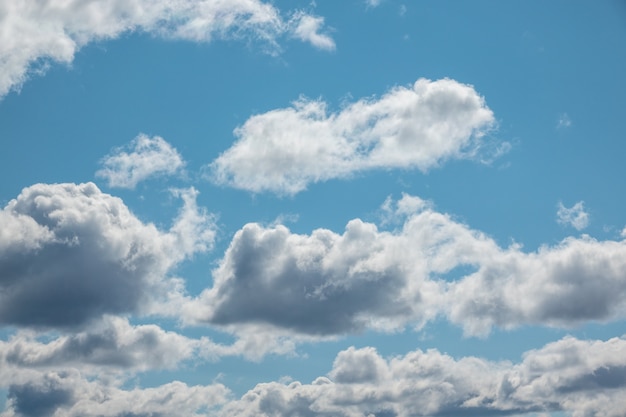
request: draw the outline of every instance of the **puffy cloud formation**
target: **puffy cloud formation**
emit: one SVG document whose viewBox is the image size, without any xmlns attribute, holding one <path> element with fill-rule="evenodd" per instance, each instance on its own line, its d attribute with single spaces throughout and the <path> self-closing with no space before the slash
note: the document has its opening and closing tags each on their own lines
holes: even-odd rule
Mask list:
<svg viewBox="0 0 626 417">
<path fill-rule="evenodd" d="M 575 204 L 570 208 L 565 207 L 560 201 L 558 205 L 557 216 L 557 220 L 559 224 L 568 225 L 580 231 L 587 227 L 589 223 L 589 214 L 585 211 L 584 206 L 584 202 L 580 201 Z"/>
<path fill-rule="evenodd" d="M 150 138 L 142 133 L 129 144 L 130 153 L 124 148 L 116 148 L 112 154 L 107 156 L 101 161 L 103 168 L 96 172 L 96 176 L 103 178 L 108 182 L 109 187 L 116 187 L 133 189 L 140 182 L 154 176 L 175 174 L 186 164 L 178 151 L 162 138 L 157 136 Z"/>
<path fill-rule="evenodd" d="M 405 221 L 398 230 L 380 231 L 376 225 L 356 219 L 349 222 L 341 235 L 325 229 L 314 230 L 310 235 L 293 234 L 284 226 L 263 227 L 257 224 L 248 224 L 236 233 L 219 266 L 214 272 L 214 285 L 187 306 L 185 314 L 193 319 L 231 328 L 239 326 L 268 326 L 302 335 L 325 336 L 358 332 L 364 329 L 393 330 L 409 324 L 418 326 L 439 314 L 462 326 L 468 335 L 486 335 L 493 325 L 508 328 L 529 324 L 567 327 L 588 321 L 605 321 L 626 316 L 626 241 L 598 241 L 588 237 L 566 239 L 554 246 L 545 246 L 534 252 L 525 252 L 517 244 L 504 249 L 489 237 L 433 209 L 430 204 L 416 197 L 404 195 L 398 202 L 386 201 L 384 207 L 390 214 Z M 456 271 L 459 278 L 448 279 Z"/>
<path fill-rule="evenodd" d="M 329 377 L 319 377 L 310 384 L 292 383 L 288 385 L 275 382 L 259 384 L 240 399 L 226 404 L 220 415 L 242 417 L 248 416 L 371 417 L 449 416 L 488 415 L 494 416 L 521 415 L 531 412 L 570 411 L 575 416 L 622 416 L 626 405 L 626 339 L 616 338 L 606 341 L 586 341 L 568 337 L 535 350 L 527 352 L 520 363 L 494 362 L 474 357 L 455 359 L 436 350 L 415 351 L 402 356 L 384 359 L 373 348 L 349 349 L 338 353 Z"/>
<path fill-rule="evenodd" d="M 67 417 L 161 417 L 169 416 L 180 417 L 192 417 L 207 416 L 207 411 L 225 402 L 229 395 L 228 389 L 219 384 L 200 386 L 192 386 L 176 381 L 153 388 L 137 388 L 126 390 L 115 385 L 98 380 L 91 381 L 86 379 L 77 371 L 71 369 L 63 372 L 31 373 L 25 374 L 11 384 L 8 389 L 7 410 L 0 415 L 4 417 L 42 417 L 46 416 Z"/>
<path fill-rule="evenodd" d="M 284 194 L 294 194 L 306 188 L 309 183 L 344 177 L 363 170 L 394 168 L 429 170 L 447 159 L 469 157 L 477 153 L 483 136 L 495 124 L 493 112 L 486 106 L 483 98 L 470 86 L 448 79 L 434 81 L 420 79 L 410 87 L 395 87 L 379 99 L 363 99 L 349 105 L 335 113 L 328 113 L 326 103 L 320 100 L 299 99 L 289 108 L 279 109 L 251 117 L 235 131 L 238 140 L 209 166 L 214 182 L 256 192 L 269 191 Z"/>
<path fill-rule="evenodd" d="M 278 50 L 277 41 L 279 37 L 286 35 L 295 37 L 323 49 L 334 49 L 334 43 L 330 37 L 322 33 L 323 19 L 298 12 L 291 18 L 285 20 L 274 5 L 258 0 L 181 0 L 177 1 L 155 0 L 99 0 L 95 1 L 85 0 L 66 1 L 46 0 L 35 2 L 0 0 L 0 61 L 0 99 L 12 89 L 20 87 L 31 73 L 45 69 L 45 64 L 51 61 L 72 63 L 76 51 L 93 40 L 113 39 L 128 31 L 141 31 L 164 37 L 201 42 L 208 42 L 215 38 L 237 38 L 244 37 L 261 40 L 274 50 Z"/>
<path fill-rule="evenodd" d="M 101 192 L 93 183 L 69 184 L 39 184 L 26 188 L 0 212 L 0 323 L 24 326 L 61 327 L 81 325 L 105 314 L 160 311 L 181 295 L 181 282 L 167 276 L 174 266 L 195 253 L 208 250 L 213 244 L 215 232 L 211 216 L 196 206 L 195 198 L 197 192 L 193 189 L 176 191 L 185 203 L 171 229 L 166 232 L 160 231 L 152 224 L 145 224 L 132 214 L 120 199 Z"/>
</svg>

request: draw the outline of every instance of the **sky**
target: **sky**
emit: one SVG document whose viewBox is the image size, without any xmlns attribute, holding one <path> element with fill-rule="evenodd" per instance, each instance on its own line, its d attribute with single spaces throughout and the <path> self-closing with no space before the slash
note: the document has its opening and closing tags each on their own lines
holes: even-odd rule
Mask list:
<svg viewBox="0 0 626 417">
<path fill-rule="evenodd" d="M 624 416 L 626 405 L 626 222 L 624 117 L 626 108 L 626 3 L 616 0 L 495 1 L 321 0 L 128 0 L 0 1 L 0 417 L 320 416 L 358 417 L 459 416 Z"/>
</svg>

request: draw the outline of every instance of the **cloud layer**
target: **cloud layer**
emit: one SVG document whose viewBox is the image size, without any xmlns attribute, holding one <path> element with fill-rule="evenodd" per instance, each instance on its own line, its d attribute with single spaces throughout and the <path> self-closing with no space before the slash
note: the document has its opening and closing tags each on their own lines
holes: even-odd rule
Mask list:
<svg viewBox="0 0 626 417">
<path fill-rule="evenodd" d="M 257 224 L 248 224 L 236 233 L 220 265 L 214 272 L 214 285 L 188 305 L 186 315 L 192 319 L 230 328 L 257 325 L 309 336 L 326 336 L 359 332 L 364 329 L 395 330 L 410 324 L 418 326 L 440 314 L 457 324 L 469 335 L 486 335 L 493 326 L 511 328 L 526 324 L 569 327 L 589 321 L 605 321 L 626 317 L 626 241 L 597 241 L 587 236 L 566 239 L 553 246 L 544 246 L 534 252 L 524 252 L 520 246 L 500 247 L 493 239 L 433 209 L 429 202 L 405 194 L 398 202 L 388 200 L 384 206 L 390 216 L 405 220 L 400 230 L 382 231 L 374 224 L 355 219 L 349 222 L 342 235 L 321 228 L 308 235 L 293 234 L 284 226 L 263 227 Z"/>
<path fill-rule="evenodd" d="M 0 61 L 0 98 L 24 83 L 30 74 L 43 71 L 49 62 L 71 63 L 76 52 L 85 45 L 93 41 L 115 38 L 128 31 L 141 31 L 164 37 L 200 42 L 208 42 L 215 38 L 247 38 L 264 42 L 270 50 L 276 51 L 278 38 L 285 35 L 297 38 L 323 49 L 334 49 L 334 41 L 321 31 L 324 19 L 301 12 L 295 13 L 291 18 L 285 19 L 277 8 L 260 0 L 180 0 L 176 1 L 156 0 L 133 0 L 65 1 L 43 0 L 36 3 L 10 0 L 0 0 Z"/>
<path fill-rule="evenodd" d="M 277 416 L 342 417 L 376 417 L 457 416 L 490 415 L 494 416 L 521 415 L 531 412 L 571 411 L 574 416 L 622 416 L 626 405 L 626 339 L 616 338 L 606 341 L 586 341 L 568 337 L 535 350 L 527 352 L 521 363 L 494 362 L 474 357 L 455 359 L 436 350 L 415 351 L 402 356 L 384 359 L 371 347 L 360 349 L 350 348 L 338 354 L 328 377 L 321 376 L 310 384 L 294 382 L 287 385 L 276 382 L 259 384 L 237 401 L 229 403 L 222 409 L 222 415 L 242 417 L 265 415 Z"/>
<path fill-rule="evenodd" d="M 237 141 L 210 165 L 212 179 L 218 183 L 255 192 L 269 191 L 281 194 L 294 194 L 305 189 L 307 184 L 335 178 L 342 178 L 364 170 L 398 168 L 428 170 L 448 159 L 470 157 L 477 153 L 481 145 L 481 138 L 495 125 L 494 115 L 473 87 L 448 79 L 434 81 L 420 79 L 410 87 L 395 87 L 380 98 L 359 100 L 334 113 L 328 113 L 326 103 L 320 100 L 298 99 L 290 108 L 278 109 L 251 117 L 240 127 L 235 130 Z"/>
<path fill-rule="evenodd" d="M 211 217 L 195 203 L 196 190 L 192 189 L 177 191 L 185 203 L 170 231 L 162 232 L 152 224 L 145 224 L 133 215 L 120 199 L 101 192 L 93 183 L 70 184 L 39 184 L 26 188 L 0 212 L 0 323 L 27 326 L 59 327 L 80 325 L 106 314 L 116 314 L 157 310 L 170 307 L 165 301 L 171 302 L 181 291 L 180 282 L 168 276 L 169 271 L 177 264 L 194 253 L 208 250 L 213 244 L 215 232 Z"/>
</svg>

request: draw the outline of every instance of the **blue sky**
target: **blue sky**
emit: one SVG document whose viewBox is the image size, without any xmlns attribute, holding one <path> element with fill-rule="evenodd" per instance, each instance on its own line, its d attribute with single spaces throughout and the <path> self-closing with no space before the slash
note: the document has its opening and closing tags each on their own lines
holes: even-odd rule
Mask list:
<svg viewBox="0 0 626 417">
<path fill-rule="evenodd" d="M 626 5 L 620 1 L 471 1 L 350 0 L 335 2 L 236 0 L 18 2 L 0 0 L 0 353 L 0 416 L 468 416 L 472 415 L 621 416 L 626 408 L 626 205 L 621 181 L 626 175 L 623 117 L 626 106 Z"/>
</svg>

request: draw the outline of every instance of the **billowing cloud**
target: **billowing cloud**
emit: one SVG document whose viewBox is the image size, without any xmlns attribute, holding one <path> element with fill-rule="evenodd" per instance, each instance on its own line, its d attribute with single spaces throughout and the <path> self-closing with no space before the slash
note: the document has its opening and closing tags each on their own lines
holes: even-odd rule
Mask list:
<svg viewBox="0 0 626 417">
<path fill-rule="evenodd" d="M 321 376 L 310 384 L 293 382 L 288 385 L 275 382 L 259 384 L 240 399 L 224 406 L 221 415 L 238 417 L 268 415 L 279 417 L 296 415 L 314 417 L 382 417 L 491 415 L 495 416 L 522 415 L 531 412 L 546 412 L 569 411 L 575 416 L 622 416 L 626 405 L 626 339 L 616 338 L 605 341 L 588 341 L 567 337 L 537 350 L 527 352 L 520 363 L 494 362 L 474 357 L 453 358 L 436 350 L 416 351 L 401 356 L 384 359 L 373 348 L 349 349 L 339 353 L 328 376 Z"/>
<path fill-rule="evenodd" d="M 256 192 L 269 191 L 282 194 L 294 194 L 304 189 L 310 183 L 345 177 L 364 170 L 399 168 L 427 171 L 448 159 L 476 156 L 482 144 L 481 139 L 495 124 L 494 115 L 473 87 L 448 79 L 434 81 L 420 79 L 410 87 L 396 87 L 378 99 L 363 99 L 349 105 L 335 113 L 328 113 L 326 103 L 321 100 L 299 99 L 290 107 L 253 116 L 235 130 L 237 141 L 210 165 L 210 177 L 217 183 Z"/>
<path fill-rule="evenodd" d="M 236 233 L 219 266 L 213 273 L 214 284 L 186 307 L 185 315 L 189 318 L 232 329 L 238 326 L 267 326 L 301 335 L 324 336 L 358 332 L 364 329 L 391 330 L 420 324 L 441 314 L 463 327 L 468 335 L 486 335 L 493 326 L 509 328 L 527 324 L 568 327 L 589 321 L 605 321 L 626 317 L 626 241 L 597 241 L 587 236 L 566 239 L 553 246 L 544 246 L 533 252 L 524 252 L 520 246 L 500 247 L 493 239 L 433 209 L 431 204 L 416 197 L 404 195 L 398 202 L 386 201 L 383 207 L 404 223 L 398 230 L 380 231 L 376 225 L 358 219 L 350 221 L 342 235 L 323 229 L 314 230 L 310 235 L 293 234 L 284 226 L 265 227 L 249 223 Z M 451 280 L 446 276 L 461 275 Z"/>
<path fill-rule="evenodd" d="M 567 225 L 573 227 L 577 230 L 582 230 L 588 226 L 589 222 L 589 214 L 585 211 L 584 206 L 584 202 L 580 201 L 575 204 L 570 208 L 565 207 L 561 202 L 558 203 L 557 218 L 558 223 L 563 225 Z"/>
<path fill-rule="evenodd" d="M 134 188 L 140 182 L 155 176 L 174 175 L 186 164 L 178 151 L 162 138 L 157 136 L 150 138 L 142 133 L 126 147 L 117 148 L 101 161 L 103 168 L 96 172 L 96 176 L 106 180 L 109 187 Z"/>
<path fill-rule="evenodd" d="M 76 52 L 85 45 L 95 40 L 112 39 L 130 31 L 141 31 L 164 37 L 201 42 L 208 42 L 215 38 L 246 38 L 260 40 L 274 50 L 278 50 L 277 41 L 282 36 L 293 36 L 323 49 L 331 49 L 334 44 L 329 36 L 321 33 L 322 18 L 296 12 L 298 19 L 284 19 L 277 7 L 259 0 L 182 0 L 178 1 L 154 0 L 134 0 L 120 1 L 110 0 L 61 2 L 52 0 L 44 0 L 36 3 L 8 0 L 0 0 L 0 61 L 0 99 L 12 89 L 20 87 L 31 73 L 42 71 L 49 62 L 71 63 Z"/>
<path fill-rule="evenodd" d="M 133 215 L 120 199 L 101 192 L 93 183 L 69 184 L 37 184 L 25 189 L 0 212 L 0 317 L 0 323 L 27 326 L 59 327 L 80 325 L 106 314 L 159 311 L 165 308 L 160 303 L 181 296 L 181 282 L 167 276 L 173 267 L 195 253 L 208 250 L 213 244 L 215 232 L 211 216 L 196 206 L 194 189 L 177 190 L 185 204 L 170 230 L 166 232 L 160 231 L 152 224 L 146 224 Z"/>
<path fill-rule="evenodd" d="M 210 410 L 226 402 L 230 394 L 227 388 L 220 384 L 201 386 L 189 386 L 182 382 L 177 381 L 151 388 L 123 389 L 116 385 L 100 379 L 91 381 L 85 378 L 75 370 L 70 369 L 61 372 L 27 373 L 22 375 L 8 386 L 7 410 L 0 415 L 4 417 L 42 417 L 46 416 L 71 417 L 161 417 L 169 416 L 184 417 L 206 416 Z"/>
</svg>

